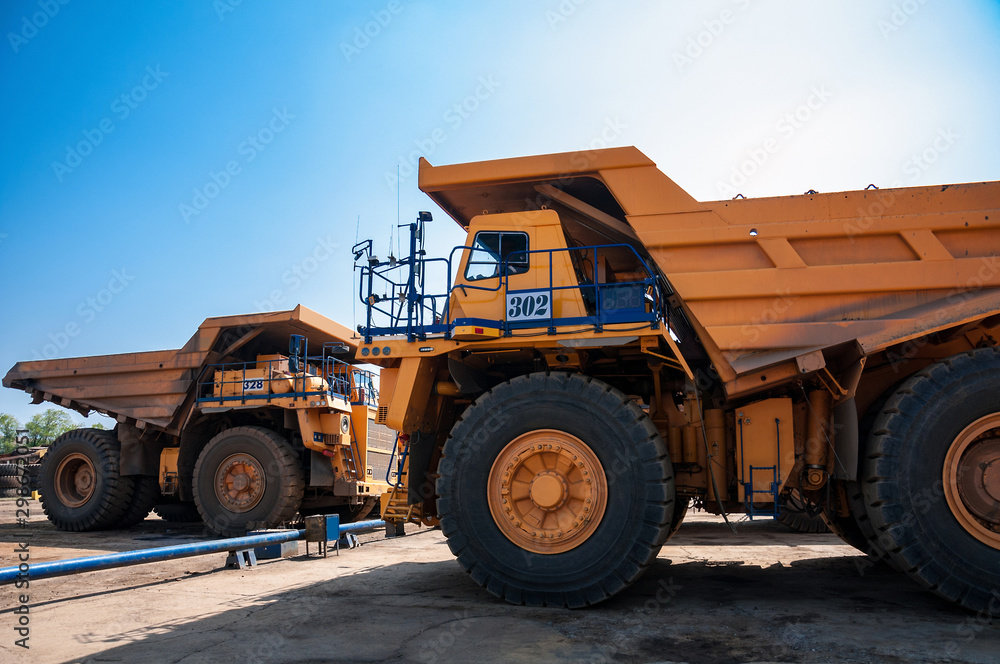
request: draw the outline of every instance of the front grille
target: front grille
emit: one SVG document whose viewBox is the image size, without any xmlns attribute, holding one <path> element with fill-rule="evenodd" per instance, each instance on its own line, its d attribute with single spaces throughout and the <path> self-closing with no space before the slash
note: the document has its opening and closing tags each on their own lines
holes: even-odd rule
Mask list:
<svg viewBox="0 0 1000 664">
<path fill-rule="evenodd" d="M 391 453 L 396 439 L 396 433 L 384 425 L 379 423 L 369 418 L 368 425 L 367 445 L 369 450 L 373 449 Z"/>
<path fill-rule="evenodd" d="M 370 448 L 368 454 L 367 479 L 370 481 L 386 481 L 386 473 L 389 468 L 392 457 L 391 453 L 386 452 L 379 450 L 375 450 Z M 395 468 L 389 479 L 392 482 L 396 482 Z"/>
<path fill-rule="evenodd" d="M 377 412 L 377 422 L 380 424 L 384 424 L 387 420 L 388 410 L 388 406 L 379 406 Z"/>
</svg>

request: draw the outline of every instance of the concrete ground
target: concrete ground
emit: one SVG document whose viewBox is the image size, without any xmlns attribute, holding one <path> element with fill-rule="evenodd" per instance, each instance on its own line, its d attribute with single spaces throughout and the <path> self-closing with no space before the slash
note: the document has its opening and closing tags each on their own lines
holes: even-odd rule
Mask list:
<svg viewBox="0 0 1000 664">
<path fill-rule="evenodd" d="M 736 662 L 1000 662 L 1000 626 L 928 595 L 906 578 L 874 565 L 832 535 L 802 535 L 773 522 L 740 522 L 736 536 L 716 517 L 694 514 L 686 522 L 642 579 L 621 595 L 589 610 L 532 609 L 504 604 L 477 586 L 454 561 L 440 532 L 408 525 L 406 537 L 388 540 L 378 534 L 366 535 L 362 547 L 325 558 L 303 556 L 267 562 L 247 571 L 223 569 L 225 553 L 31 582 L 29 590 L 0 585 L 0 662 L 308 663 L 313 662 L 688 662 L 692 664 Z M 17 542 L 28 542 L 31 563 L 106 552 L 176 544 L 205 538 L 200 526 L 172 526 L 154 516 L 128 531 L 73 534 L 54 530 L 33 501 L 27 526 L 17 527 L 13 499 L 0 501 L 0 566 L 15 564 Z M 28 594 L 29 651 L 16 646 L 19 594 Z"/>
</svg>

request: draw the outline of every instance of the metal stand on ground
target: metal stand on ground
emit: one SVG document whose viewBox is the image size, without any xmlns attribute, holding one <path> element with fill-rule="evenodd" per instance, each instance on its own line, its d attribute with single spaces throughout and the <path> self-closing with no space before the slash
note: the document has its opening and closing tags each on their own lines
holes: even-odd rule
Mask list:
<svg viewBox="0 0 1000 664">
<path fill-rule="evenodd" d="M 255 552 L 253 548 L 248 549 L 232 550 L 228 552 L 226 563 L 226 567 L 231 569 L 236 568 L 242 569 L 255 568 L 257 565 L 257 560 Z"/>
<path fill-rule="evenodd" d="M 334 540 L 334 549 L 339 557 L 340 530 L 339 515 L 323 515 L 319 516 L 309 516 L 305 518 L 305 529 L 306 555 L 309 556 L 309 543 L 314 541 L 318 546 L 318 553 L 322 554 L 325 559 L 327 555 L 328 547 L 331 536 Z"/>
</svg>

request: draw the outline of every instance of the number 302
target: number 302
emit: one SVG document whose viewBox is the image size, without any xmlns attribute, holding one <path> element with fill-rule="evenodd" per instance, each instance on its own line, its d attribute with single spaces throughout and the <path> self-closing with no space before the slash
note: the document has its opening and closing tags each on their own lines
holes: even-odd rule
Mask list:
<svg viewBox="0 0 1000 664">
<path fill-rule="evenodd" d="M 537 294 L 539 295 L 516 296 L 512 296 L 509 301 L 508 319 L 529 318 L 539 318 L 548 316 L 549 294 Z"/>
</svg>

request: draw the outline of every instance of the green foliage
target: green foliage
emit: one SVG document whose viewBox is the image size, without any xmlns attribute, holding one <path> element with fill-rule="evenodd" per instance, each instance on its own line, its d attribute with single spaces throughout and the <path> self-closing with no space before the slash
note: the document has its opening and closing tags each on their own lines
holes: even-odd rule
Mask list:
<svg viewBox="0 0 1000 664">
<path fill-rule="evenodd" d="M 0 453 L 7 453 L 13 451 L 16 446 L 16 431 L 22 427 L 17 419 L 6 413 L 0 413 Z"/>
<path fill-rule="evenodd" d="M 29 445 L 34 446 L 46 446 L 52 443 L 57 437 L 66 432 L 79 427 L 65 411 L 50 408 L 36 415 L 24 426 L 29 432 Z"/>
</svg>

